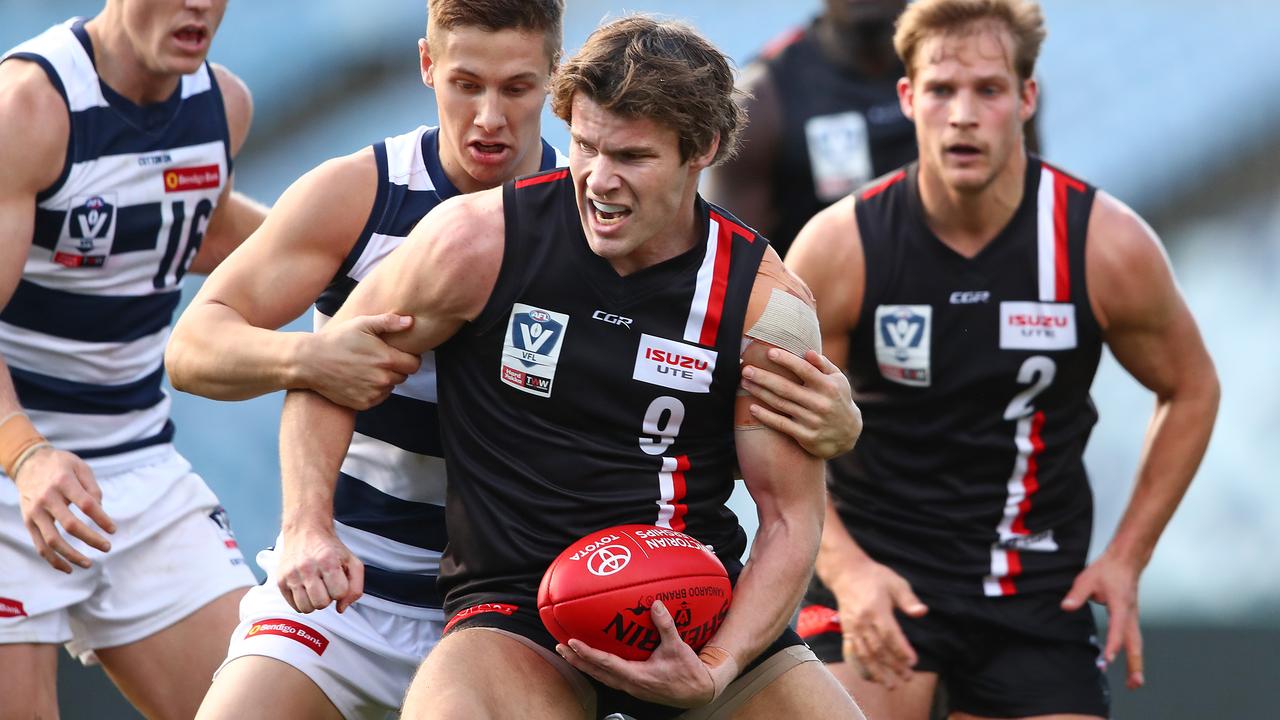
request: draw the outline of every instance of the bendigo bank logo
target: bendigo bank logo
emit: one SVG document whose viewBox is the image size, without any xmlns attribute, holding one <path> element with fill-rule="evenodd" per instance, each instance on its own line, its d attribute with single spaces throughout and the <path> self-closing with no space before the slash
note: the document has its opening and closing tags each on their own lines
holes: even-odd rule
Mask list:
<svg viewBox="0 0 1280 720">
<path fill-rule="evenodd" d="M 174 168 L 165 171 L 163 175 L 165 189 L 166 193 L 191 191 L 220 187 L 220 165 L 214 164 L 201 166 Z"/>
<path fill-rule="evenodd" d="M 321 633 L 305 625 L 283 618 L 272 618 L 254 622 L 245 636 L 245 640 L 260 635 L 273 635 L 289 638 L 311 649 L 318 655 L 322 655 L 330 642 Z"/>
</svg>

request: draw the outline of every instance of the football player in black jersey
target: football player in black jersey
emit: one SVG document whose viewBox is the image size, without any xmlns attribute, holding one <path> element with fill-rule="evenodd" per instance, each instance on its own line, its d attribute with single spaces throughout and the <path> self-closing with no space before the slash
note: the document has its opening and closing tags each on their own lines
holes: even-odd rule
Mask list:
<svg viewBox="0 0 1280 720">
<path fill-rule="evenodd" d="M 857 449 L 831 465 L 829 508 L 816 570 L 819 580 L 801 613 L 801 631 L 873 717 L 915 720 L 927 717 L 934 688 L 941 681 L 949 691 L 951 717 L 1103 717 L 1110 711 L 1103 666 L 1125 651 L 1130 689 L 1144 684 L 1137 604 L 1139 577 L 1203 457 L 1220 397 L 1214 367 L 1154 231 L 1126 205 L 1024 152 L 1022 126 L 1036 108 L 1035 58 L 1045 34 L 1040 8 L 1028 0 L 919 0 L 901 18 L 894 43 L 909 72 L 897 85 L 903 110 L 916 124 L 920 161 L 873 183 L 820 213 L 804 228 L 786 262 L 815 292 L 826 351 L 848 371 L 867 424 Z M 1106 551 L 1085 567 L 1093 508 L 1081 456 L 1096 414 L 1087 393 L 1104 342 L 1126 370 L 1157 396 L 1132 498 Z M 1110 617 L 1105 642 L 1098 643 L 1087 600 L 1105 604 Z"/>
<path fill-rule="evenodd" d="M 357 287 L 335 318 L 388 311 L 414 316 L 412 327 L 387 339 L 412 354 L 436 347 L 441 416 L 450 477 L 446 507 L 451 543 L 440 568 L 451 628 L 424 664 L 406 698 L 403 717 L 582 718 L 619 710 L 638 717 L 677 717 L 690 707 L 697 717 L 861 717 L 848 695 L 786 626 L 813 565 L 824 507 L 820 462 L 790 437 L 755 423 L 738 393 L 739 357 L 781 371 L 770 355 L 816 349 L 818 333 L 807 290 L 784 270 L 765 240 L 696 195 L 699 172 L 731 152 L 742 117 L 732 102 L 732 73 L 723 55 L 685 25 L 629 16 L 604 26 L 559 70 L 553 85 L 554 108 L 573 128 L 570 169 L 545 172 L 443 203 Z M 560 550 L 582 534 L 621 522 L 645 522 L 681 528 L 713 547 L 738 581 L 727 617 L 700 655 L 683 643 L 661 602 L 651 610 L 663 641 L 647 662 L 627 662 L 574 641 L 558 646 L 541 625 L 533 603 L 540 574 Z M 353 426 L 352 413 L 309 391 L 290 392 L 282 422 L 282 471 L 302 482 L 323 482 L 335 473 Z M 738 561 L 746 536 L 725 507 L 736 462 L 757 506 L 761 527 L 745 567 Z M 684 358 L 677 372 L 654 364 Z"/>
</svg>

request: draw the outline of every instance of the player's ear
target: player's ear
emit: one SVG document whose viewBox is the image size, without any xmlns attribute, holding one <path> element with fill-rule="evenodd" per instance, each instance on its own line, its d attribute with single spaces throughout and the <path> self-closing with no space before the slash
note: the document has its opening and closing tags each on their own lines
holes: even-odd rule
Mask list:
<svg viewBox="0 0 1280 720">
<path fill-rule="evenodd" d="M 1021 82 L 1020 105 L 1019 112 L 1020 118 L 1025 124 L 1035 113 L 1038 106 L 1038 85 L 1034 77 Z"/>
<path fill-rule="evenodd" d="M 434 89 L 433 71 L 434 67 L 430 52 L 430 46 L 426 38 L 420 38 L 418 41 L 418 47 L 420 58 L 420 66 L 423 83 L 428 87 Z"/>
<path fill-rule="evenodd" d="M 904 76 L 897 81 L 897 92 L 902 113 L 909 119 L 914 120 L 914 95 L 912 83 L 908 76 Z"/>
<path fill-rule="evenodd" d="M 690 157 L 689 161 L 694 170 L 699 171 L 708 167 L 713 164 L 718 152 L 720 141 L 720 133 L 717 131 L 705 151 L 697 153 Z"/>
</svg>

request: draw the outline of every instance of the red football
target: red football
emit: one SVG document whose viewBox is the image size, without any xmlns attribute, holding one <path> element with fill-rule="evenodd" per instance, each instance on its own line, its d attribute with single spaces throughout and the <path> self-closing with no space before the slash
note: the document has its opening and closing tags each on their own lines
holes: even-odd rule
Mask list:
<svg viewBox="0 0 1280 720">
<path fill-rule="evenodd" d="M 595 648 L 632 660 L 645 660 L 661 641 L 648 611 L 655 599 L 661 599 L 674 618 L 682 639 L 697 651 L 713 635 L 728 612 L 732 588 L 723 565 L 713 553 L 695 539 L 677 531 L 649 525 L 624 525 L 593 532 L 567 547 L 549 566 L 541 581 L 537 603 L 542 622 L 559 643 L 575 638 Z"/>
</svg>

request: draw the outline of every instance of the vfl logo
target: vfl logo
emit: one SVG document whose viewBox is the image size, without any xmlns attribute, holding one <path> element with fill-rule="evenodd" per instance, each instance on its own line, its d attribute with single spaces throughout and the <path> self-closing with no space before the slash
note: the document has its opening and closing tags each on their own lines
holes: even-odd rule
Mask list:
<svg viewBox="0 0 1280 720">
<path fill-rule="evenodd" d="M 630 551 L 626 547 L 617 545 L 611 545 L 595 551 L 587 560 L 587 569 L 594 575 L 604 577 L 618 573 L 628 565 L 631 559 Z"/>
<path fill-rule="evenodd" d="M 94 239 L 106 238 L 114 213 L 114 207 L 99 196 L 90 197 L 82 206 L 76 208 L 71 211 L 69 233 L 71 237 L 79 240 L 78 249 L 84 253 L 92 252 L 94 245 Z"/>
<path fill-rule="evenodd" d="M 551 393 L 557 363 L 569 319 L 568 315 L 517 303 L 513 305 L 506 334 L 500 371 L 500 381 L 527 393 L 548 397 Z"/>
<path fill-rule="evenodd" d="M 66 230 L 54 248 L 53 261 L 66 267 L 103 267 L 113 245 L 115 211 L 114 196 L 104 195 L 73 197 L 68 208 Z"/>
<path fill-rule="evenodd" d="M 930 385 L 930 345 L 932 305 L 883 305 L 876 307 L 874 333 L 877 362 L 883 377 L 894 382 L 911 386 L 926 387 Z"/>
<path fill-rule="evenodd" d="M 880 319 L 880 329 L 884 336 L 885 343 L 893 349 L 895 357 L 900 361 L 905 361 L 909 356 L 911 349 L 919 347 L 925 327 L 925 319 L 920 315 L 916 314 L 909 309 L 899 309 L 889 316 Z"/>
</svg>

